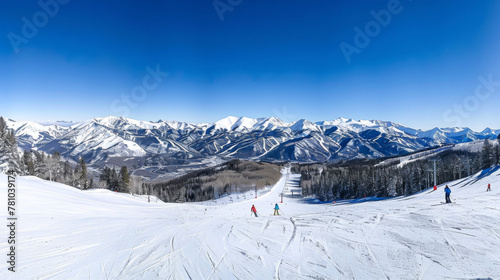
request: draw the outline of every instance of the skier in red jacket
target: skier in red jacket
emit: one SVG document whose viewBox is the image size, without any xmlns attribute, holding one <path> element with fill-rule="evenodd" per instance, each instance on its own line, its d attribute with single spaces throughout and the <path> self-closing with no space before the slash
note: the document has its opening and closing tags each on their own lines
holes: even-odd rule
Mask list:
<svg viewBox="0 0 500 280">
<path fill-rule="evenodd" d="M 491 187 L 490 184 L 488 184 L 487 191 L 491 191 Z"/>
<path fill-rule="evenodd" d="M 257 215 L 257 211 L 254 205 L 252 205 L 251 212 L 253 212 L 255 216 L 255 217 L 259 217 Z"/>
</svg>

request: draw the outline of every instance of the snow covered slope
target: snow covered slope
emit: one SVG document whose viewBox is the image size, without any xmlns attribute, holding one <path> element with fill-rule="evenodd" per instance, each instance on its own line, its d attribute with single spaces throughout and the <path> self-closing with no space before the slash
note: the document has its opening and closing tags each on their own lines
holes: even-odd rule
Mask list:
<svg viewBox="0 0 500 280">
<path fill-rule="evenodd" d="M 101 190 L 81 191 L 67 186 L 30 177 L 18 177 L 18 264 L 16 273 L 7 271 L 6 261 L 0 262 L 0 279 L 441 279 L 500 278 L 500 171 L 496 169 L 477 174 L 467 179 L 449 183 L 455 204 L 440 204 L 444 200 L 443 185 L 435 192 L 429 190 L 413 196 L 366 203 L 307 204 L 303 199 L 289 197 L 292 189 L 297 193 L 298 175 L 288 175 L 288 169 L 270 192 L 258 198 L 231 204 L 212 206 L 196 204 L 179 204 L 147 203 L 144 198 Z M 0 209 L 6 209 L 6 176 L 0 174 Z M 274 203 L 279 202 L 279 195 L 284 188 L 286 193 L 281 216 L 272 216 Z M 252 217 L 250 211 L 253 203 L 261 217 Z M 0 242 L 0 252 L 7 252 L 7 242 Z M 492 184 L 492 192 L 486 192 L 487 183 Z M 6 212 L 2 211 L 2 221 L 6 221 Z"/>
</svg>

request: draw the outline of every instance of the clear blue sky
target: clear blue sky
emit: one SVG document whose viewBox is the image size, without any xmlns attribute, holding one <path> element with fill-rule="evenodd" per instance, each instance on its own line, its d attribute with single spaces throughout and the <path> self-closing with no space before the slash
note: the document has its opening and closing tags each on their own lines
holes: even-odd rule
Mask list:
<svg viewBox="0 0 500 280">
<path fill-rule="evenodd" d="M 222 4 L 218 13 L 211 0 L 139 1 L 93 1 L 71 0 L 67 4 L 47 5 L 50 15 L 35 1 L 7 1 L 0 11 L 2 38 L 0 42 L 0 115 L 19 120 L 80 120 L 111 115 L 120 115 L 143 120 L 178 120 L 198 123 L 211 122 L 229 115 L 255 117 L 278 116 L 289 122 L 304 118 L 314 121 L 334 119 L 338 117 L 389 120 L 417 128 L 447 127 L 459 125 L 481 130 L 486 127 L 500 128 L 500 57 L 500 1 L 463 1 L 391 0 L 384 1 L 278 0 L 245 0 L 225 12 Z M 372 36 L 369 43 L 355 40 L 355 27 L 365 30 L 367 25 Z M 392 18 L 383 25 L 374 23 L 373 11 L 377 13 L 388 10 Z M 348 61 L 341 48 L 343 42 L 357 48 Z M 480 88 L 479 97 L 475 96 L 476 87 L 481 86 L 478 76 L 493 80 L 493 85 Z M 148 66 L 161 72 L 158 80 L 148 79 Z M 140 91 L 145 79 L 148 88 L 145 93 Z M 45 3 L 58 3 L 53 0 L 41 0 Z M 225 5 L 229 5 L 227 0 L 219 0 Z M 35 32 L 28 27 L 34 23 Z"/>
</svg>

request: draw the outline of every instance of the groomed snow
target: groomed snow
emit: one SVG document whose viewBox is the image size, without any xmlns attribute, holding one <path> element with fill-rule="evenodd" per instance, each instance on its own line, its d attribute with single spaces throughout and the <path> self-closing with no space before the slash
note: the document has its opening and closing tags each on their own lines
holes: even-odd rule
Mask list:
<svg viewBox="0 0 500 280">
<path fill-rule="evenodd" d="M 441 279 L 500 278 L 500 170 L 491 173 L 477 174 L 467 179 L 450 183 L 454 204 L 440 204 L 444 200 L 443 185 L 436 191 L 427 190 L 415 196 L 363 203 L 307 204 L 303 199 L 290 197 L 291 190 L 297 191 L 298 175 L 289 175 L 286 169 L 282 178 L 272 190 L 259 198 L 221 206 L 186 204 L 147 203 L 146 199 L 102 190 L 82 191 L 63 185 L 30 177 L 18 177 L 18 260 L 16 273 L 8 272 L 6 263 L 7 243 L 0 241 L 0 251 L 5 259 L 0 264 L 0 279 Z M 3 220 L 6 225 L 6 175 L 0 175 L 0 206 Z M 272 216 L 274 203 L 279 202 L 279 195 L 284 187 L 286 195 L 281 216 Z M 250 208 L 254 203 L 261 216 L 257 218 L 251 216 Z M 2 226 L 2 239 L 7 240 L 6 226 Z M 486 192 L 487 183 L 492 184 L 492 192 Z"/>
</svg>

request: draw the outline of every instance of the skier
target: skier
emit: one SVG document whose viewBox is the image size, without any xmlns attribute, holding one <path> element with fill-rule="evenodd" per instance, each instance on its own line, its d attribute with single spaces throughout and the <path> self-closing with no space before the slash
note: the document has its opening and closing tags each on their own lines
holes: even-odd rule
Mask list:
<svg viewBox="0 0 500 280">
<path fill-rule="evenodd" d="M 446 203 L 451 203 L 450 196 L 451 192 L 450 188 L 446 185 L 445 190 L 444 188 L 445 194 Z"/>
<path fill-rule="evenodd" d="M 277 203 L 276 202 L 274 209 L 274 215 L 279 215 L 279 207 Z"/>
<path fill-rule="evenodd" d="M 490 184 L 488 184 L 487 191 L 491 191 L 491 189 L 490 186 L 491 188 Z"/>
<path fill-rule="evenodd" d="M 434 191 L 436 191 L 437 190 L 437 186 L 435 185 L 434 187 Z"/>
<path fill-rule="evenodd" d="M 259 217 L 257 215 L 257 211 L 254 205 L 252 205 L 251 212 L 253 212 L 255 216 L 255 217 Z"/>
</svg>

